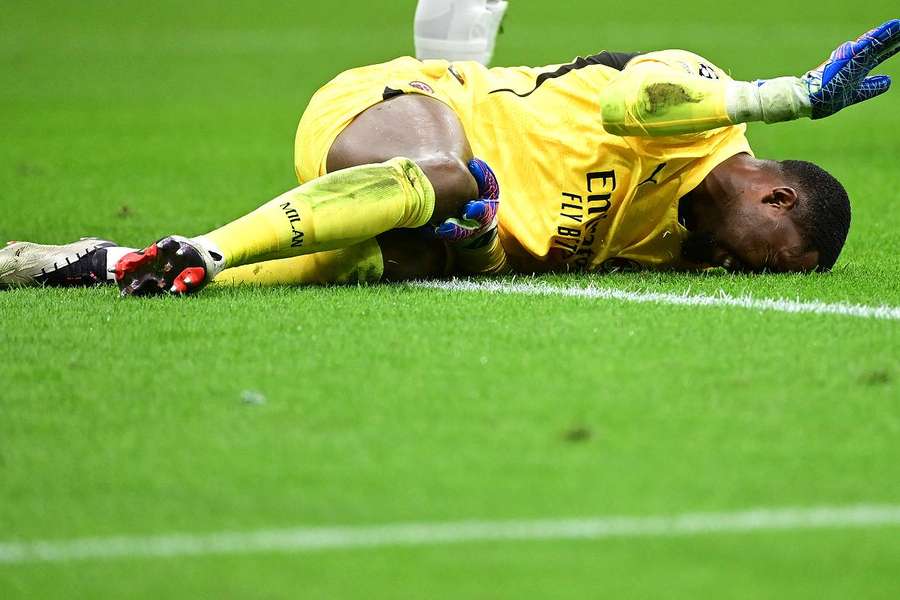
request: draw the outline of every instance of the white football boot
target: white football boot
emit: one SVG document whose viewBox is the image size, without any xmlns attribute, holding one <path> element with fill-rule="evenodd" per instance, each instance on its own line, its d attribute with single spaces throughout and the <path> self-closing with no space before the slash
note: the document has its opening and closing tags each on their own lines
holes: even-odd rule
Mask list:
<svg viewBox="0 0 900 600">
<path fill-rule="evenodd" d="M 490 63 L 494 52 L 495 44 L 508 4 L 507 0 L 419 0 L 415 18 L 414 34 L 417 58 L 421 60 L 430 59 L 442 59 L 450 61 L 476 61 L 486 65 Z"/>
<path fill-rule="evenodd" d="M 86 238 L 73 243 L 62 245 L 45 245 L 27 242 L 10 242 L 0 250 L 0 288 L 45 286 L 50 287 L 84 287 L 108 282 L 106 252 L 98 253 L 98 250 L 115 247 L 113 242 L 92 238 Z"/>
</svg>

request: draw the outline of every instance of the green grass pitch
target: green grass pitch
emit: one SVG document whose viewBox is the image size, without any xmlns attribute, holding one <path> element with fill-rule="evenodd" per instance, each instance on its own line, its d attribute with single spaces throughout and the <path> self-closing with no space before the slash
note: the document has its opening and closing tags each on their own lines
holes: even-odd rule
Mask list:
<svg viewBox="0 0 900 600">
<path fill-rule="evenodd" d="M 847 317 L 375 286 L 339 289 L 215 290 L 194 298 L 121 301 L 113 289 L 0 292 L 0 543 L 326 526 L 362 526 L 412 522 L 495 521 L 739 511 L 750 508 L 900 503 L 900 322 Z M 413 1 L 316 3 L 309 0 L 228 3 L 200 0 L 5 2 L 0 19 L 0 238 L 61 242 L 92 233 L 134 246 L 173 232 L 197 235 L 292 187 L 292 136 L 302 109 L 316 88 L 341 70 L 410 53 Z M 585 540 L 490 541 L 405 547 L 0 564 L 1 598 L 765 598 L 896 598 L 900 583 L 900 526 Z M 790 2 L 763 0 L 736 7 L 711 0 L 673 3 L 514 0 L 495 60 L 500 64 L 547 64 L 606 49 L 690 48 L 746 79 L 801 73 L 822 61 L 833 46 L 899 14 L 894 0 Z M 854 227 L 835 273 L 808 277 L 670 276 L 546 277 L 543 284 L 795 299 L 900 306 L 900 140 L 900 89 L 826 121 L 750 127 L 750 138 L 759 157 L 813 159 L 838 175 L 854 198 Z M 900 56 L 882 71 L 900 78 Z"/>
</svg>

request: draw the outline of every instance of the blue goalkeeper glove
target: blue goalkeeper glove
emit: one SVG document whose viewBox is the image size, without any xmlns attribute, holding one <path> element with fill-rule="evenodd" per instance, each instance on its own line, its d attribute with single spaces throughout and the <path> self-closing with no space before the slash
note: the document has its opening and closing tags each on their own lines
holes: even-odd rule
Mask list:
<svg viewBox="0 0 900 600">
<path fill-rule="evenodd" d="M 844 43 L 835 50 L 827 61 L 801 78 L 807 89 L 811 106 L 811 119 L 819 119 L 830 116 L 847 107 L 873 98 L 887 91 L 891 84 L 891 77 L 882 75 L 869 76 L 870 72 L 900 51 L 900 19 L 894 19 L 864 34 L 854 41 Z"/>
<path fill-rule="evenodd" d="M 468 202 L 465 206 L 461 218 L 452 218 L 445 221 L 434 230 L 434 234 L 438 238 L 451 243 L 460 243 L 465 242 L 467 246 L 477 246 L 477 241 L 486 238 L 485 234 L 496 230 L 497 224 L 497 214 L 499 206 L 499 186 L 496 176 L 488 165 L 483 161 L 476 158 L 467 163 L 469 170 L 477 182 L 479 191 L 479 199 Z"/>
</svg>

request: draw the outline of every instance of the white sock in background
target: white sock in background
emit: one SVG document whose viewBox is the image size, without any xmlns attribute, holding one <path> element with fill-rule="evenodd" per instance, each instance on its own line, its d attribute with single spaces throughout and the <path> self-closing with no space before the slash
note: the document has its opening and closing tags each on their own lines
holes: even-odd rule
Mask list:
<svg viewBox="0 0 900 600">
<path fill-rule="evenodd" d="M 417 59 L 444 59 L 450 61 L 474 60 L 488 66 L 493 55 L 496 40 L 503 17 L 508 7 L 507 0 L 419 0 L 416 12 L 414 32 Z"/>
</svg>

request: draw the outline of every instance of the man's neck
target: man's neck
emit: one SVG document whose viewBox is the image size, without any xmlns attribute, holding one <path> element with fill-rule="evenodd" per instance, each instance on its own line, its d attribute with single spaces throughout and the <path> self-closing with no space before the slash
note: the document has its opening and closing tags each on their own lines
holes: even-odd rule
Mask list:
<svg viewBox="0 0 900 600">
<path fill-rule="evenodd" d="M 722 212 L 731 199 L 738 195 L 738 186 L 746 184 L 748 174 L 761 168 L 764 162 L 742 152 L 722 162 L 711 171 L 696 188 L 681 199 L 679 206 L 679 220 L 688 230 L 695 230 L 703 224 L 721 217 Z"/>
</svg>

